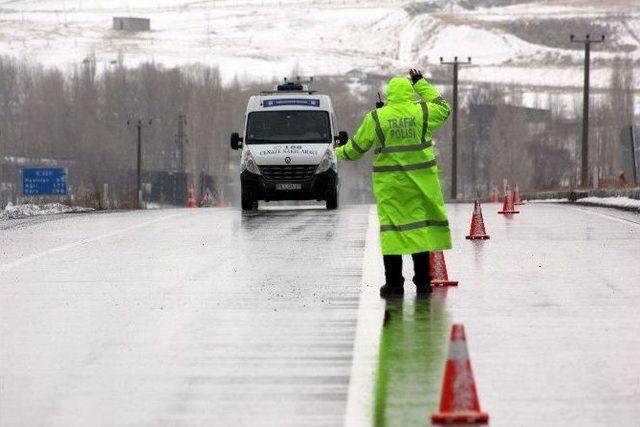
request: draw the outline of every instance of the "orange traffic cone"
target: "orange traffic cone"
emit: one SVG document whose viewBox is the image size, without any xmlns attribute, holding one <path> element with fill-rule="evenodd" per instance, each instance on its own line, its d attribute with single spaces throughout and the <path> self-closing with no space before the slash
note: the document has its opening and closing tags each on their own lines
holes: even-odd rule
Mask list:
<svg viewBox="0 0 640 427">
<path fill-rule="evenodd" d="M 486 232 L 481 209 L 480 201 L 476 198 L 474 202 L 474 211 L 472 217 L 471 223 L 470 232 L 466 239 L 473 240 L 485 240 L 491 238 Z"/>
<path fill-rule="evenodd" d="M 429 266 L 431 281 L 431 286 L 437 286 L 441 287 L 446 286 L 457 286 L 459 281 L 453 281 L 449 280 L 448 275 L 446 264 L 443 252 L 439 251 L 430 251 L 429 254 Z"/>
<path fill-rule="evenodd" d="M 439 410 L 431 416 L 432 424 L 465 424 L 469 423 L 480 424 L 488 423 L 489 415 L 481 411 L 467 347 L 464 326 L 460 324 L 453 324 L 451 330 L 448 359 L 446 363 Z"/>
<path fill-rule="evenodd" d="M 492 189 L 491 194 L 491 200 L 490 198 L 491 203 L 499 203 L 498 189 L 494 186 Z"/>
<path fill-rule="evenodd" d="M 188 189 L 187 198 L 187 208 L 194 208 L 196 207 L 193 184 L 191 184 Z"/>
<path fill-rule="evenodd" d="M 523 203 L 520 196 L 518 185 L 516 184 L 514 188 L 514 194 L 513 199 L 514 205 L 522 205 Z"/>
<path fill-rule="evenodd" d="M 512 214 L 517 214 L 521 212 L 517 211 L 516 212 L 513 202 L 513 197 L 509 186 L 507 185 L 506 187 L 504 201 L 502 210 L 497 213 L 502 214 L 508 215 Z"/>
</svg>

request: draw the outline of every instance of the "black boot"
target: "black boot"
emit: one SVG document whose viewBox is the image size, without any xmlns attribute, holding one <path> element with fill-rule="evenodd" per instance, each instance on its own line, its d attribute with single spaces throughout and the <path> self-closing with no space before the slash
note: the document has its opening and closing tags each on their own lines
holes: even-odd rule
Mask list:
<svg viewBox="0 0 640 427">
<path fill-rule="evenodd" d="M 427 295 L 432 293 L 434 291 L 433 290 L 430 284 L 429 285 L 419 284 L 421 285 L 416 285 L 416 293 L 420 295 Z"/>
<path fill-rule="evenodd" d="M 401 296 L 404 294 L 404 290 L 403 286 L 391 286 L 387 284 L 384 284 L 380 289 L 380 296 L 383 297 L 388 297 Z"/>
<path fill-rule="evenodd" d="M 432 292 L 431 281 L 429 274 L 429 253 L 427 252 L 412 254 L 412 257 L 414 265 L 414 276 L 413 281 L 416 286 L 416 294 L 429 294 Z"/>
<path fill-rule="evenodd" d="M 380 288 L 380 293 L 381 297 L 385 297 L 400 296 L 404 294 L 404 288 L 403 290 L 404 280 L 402 273 L 402 259 L 401 255 L 384 255 L 383 257 L 385 269 L 385 278 L 386 282 L 385 285 Z"/>
</svg>

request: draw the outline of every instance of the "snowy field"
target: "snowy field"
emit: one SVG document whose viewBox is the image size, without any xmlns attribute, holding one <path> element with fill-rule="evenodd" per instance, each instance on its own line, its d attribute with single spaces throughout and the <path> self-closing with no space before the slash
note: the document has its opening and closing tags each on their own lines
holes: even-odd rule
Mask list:
<svg viewBox="0 0 640 427">
<path fill-rule="evenodd" d="M 504 22 L 526 23 L 530 20 L 557 19 L 587 19 L 597 23 L 606 21 L 615 32 L 610 43 L 612 47 L 627 45 L 630 57 L 639 59 L 640 11 L 630 3 L 570 2 L 568 6 L 554 1 L 537 2 L 515 6 L 465 10 L 453 0 L 434 2 L 439 5 L 435 11 L 418 2 L 400 1 L 337 0 L 318 2 L 306 0 L 163 0 L 159 1 L 97 0 L 0 0 L 0 53 L 57 66 L 77 66 L 89 55 L 95 54 L 99 69 L 109 68 L 122 55 L 126 64 L 131 65 L 150 60 L 169 66 L 196 63 L 219 65 L 225 82 L 234 78 L 258 80 L 288 75 L 295 69 L 304 74 L 322 75 L 341 74 L 357 69 L 368 72 L 387 74 L 417 64 L 430 68 L 437 66 L 440 57 L 473 56 L 474 66 L 465 69 L 464 78 L 469 81 L 485 81 L 540 86 L 580 87 L 582 83 L 580 71 L 582 52 L 565 47 L 552 47 L 526 41 L 501 27 Z M 111 29 L 113 16 L 150 17 L 152 32 L 118 33 Z M 597 87 L 608 84 L 609 69 L 598 65 L 599 60 L 611 60 L 613 53 L 595 52 L 593 81 Z"/>
</svg>

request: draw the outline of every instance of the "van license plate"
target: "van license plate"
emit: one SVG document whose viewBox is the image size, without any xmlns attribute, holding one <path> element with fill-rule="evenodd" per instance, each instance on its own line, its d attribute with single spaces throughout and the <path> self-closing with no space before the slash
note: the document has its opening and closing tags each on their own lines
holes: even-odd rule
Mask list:
<svg viewBox="0 0 640 427">
<path fill-rule="evenodd" d="M 301 184 L 293 183 L 280 183 L 275 185 L 276 190 L 299 190 L 303 187 L 302 186 Z"/>
</svg>

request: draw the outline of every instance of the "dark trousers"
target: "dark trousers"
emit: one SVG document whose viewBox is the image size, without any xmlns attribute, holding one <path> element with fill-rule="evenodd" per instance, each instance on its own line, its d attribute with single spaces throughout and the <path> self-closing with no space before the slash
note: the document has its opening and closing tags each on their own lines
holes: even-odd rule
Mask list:
<svg viewBox="0 0 640 427">
<path fill-rule="evenodd" d="M 404 283 L 404 278 L 402 275 L 402 255 L 384 255 L 383 257 L 385 269 L 385 274 L 386 284 L 392 287 L 402 287 Z M 421 253 L 412 254 L 412 256 L 414 267 L 414 273 L 413 282 L 418 286 L 429 286 L 431 279 L 429 276 L 429 252 L 423 252 Z"/>
</svg>

